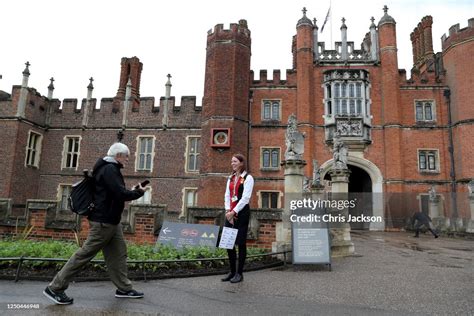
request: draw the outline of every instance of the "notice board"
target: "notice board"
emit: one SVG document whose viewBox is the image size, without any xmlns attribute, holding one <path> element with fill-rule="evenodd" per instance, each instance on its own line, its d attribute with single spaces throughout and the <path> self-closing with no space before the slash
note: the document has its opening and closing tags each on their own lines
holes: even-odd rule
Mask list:
<svg viewBox="0 0 474 316">
<path fill-rule="evenodd" d="M 294 221 L 291 221 L 292 231 L 292 246 L 293 264 L 331 264 L 330 241 L 328 224 L 321 221 L 296 221 L 297 217 L 293 216 Z M 299 209 L 294 211 L 293 214 L 307 218 L 310 213 L 307 211 Z"/>
<path fill-rule="evenodd" d="M 181 248 L 185 246 L 203 246 L 216 247 L 217 240 L 219 232 L 219 226 L 213 225 L 179 223 L 164 221 L 158 237 L 157 243 L 174 246 L 176 248 Z"/>
</svg>

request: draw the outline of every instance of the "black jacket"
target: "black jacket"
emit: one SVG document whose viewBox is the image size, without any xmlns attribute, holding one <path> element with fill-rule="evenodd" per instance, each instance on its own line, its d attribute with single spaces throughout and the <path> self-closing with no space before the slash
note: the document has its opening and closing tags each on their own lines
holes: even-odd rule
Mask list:
<svg viewBox="0 0 474 316">
<path fill-rule="evenodd" d="M 137 199 L 144 195 L 144 191 L 139 189 L 133 190 L 128 190 L 126 189 L 124 180 L 120 170 L 124 166 L 119 163 L 105 161 L 101 158 L 96 163 L 93 169 L 93 174 L 95 181 L 95 192 L 94 196 L 95 200 L 95 209 L 88 217 L 89 220 L 97 222 L 112 224 L 116 225 L 120 223 L 125 201 L 129 201 Z"/>
<path fill-rule="evenodd" d="M 430 221 L 431 223 L 431 218 L 427 215 L 421 212 L 417 211 L 418 212 L 415 212 L 412 218 L 412 224 L 414 225 L 416 220 L 418 223 L 423 224 L 429 224 Z"/>
</svg>

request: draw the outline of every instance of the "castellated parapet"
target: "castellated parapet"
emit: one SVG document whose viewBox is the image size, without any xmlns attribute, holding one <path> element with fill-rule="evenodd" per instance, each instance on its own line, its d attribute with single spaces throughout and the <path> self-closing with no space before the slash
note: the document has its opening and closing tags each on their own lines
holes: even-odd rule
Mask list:
<svg viewBox="0 0 474 316">
<path fill-rule="evenodd" d="M 239 20 L 239 23 L 230 23 L 230 29 L 224 29 L 224 24 L 219 24 L 215 25 L 214 30 L 208 30 L 207 43 L 209 45 L 215 41 L 222 42 L 230 42 L 234 41 L 247 46 L 251 46 L 251 33 L 248 28 L 246 20 Z"/>
<path fill-rule="evenodd" d="M 474 18 L 468 19 L 468 27 L 461 29 L 459 23 L 454 25 L 449 28 L 449 37 L 444 34 L 441 38 L 442 43 L 442 47 L 443 53 L 452 46 L 460 43 L 474 37 Z"/>
<path fill-rule="evenodd" d="M 71 129 L 78 128 L 122 128 L 123 110 L 123 100 L 117 112 L 113 110 L 115 98 L 102 98 L 97 109 L 97 99 L 93 98 L 89 100 L 90 105 L 89 117 L 87 125 L 83 127 L 83 119 L 87 100 L 83 98 L 80 102 L 75 98 L 66 98 L 62 102 L 58 99 L 49 99 L 41 95 L 33 88 L 28 88 L 25 116 L 25 120 L 46 128 L 67 128 Z M 165 97 L 161 97 L 158 104 L 154 97 L 141 97 L 139 101 L 139 107 L 129 107 L 127 115 L 127 128 L 162 128 L 163 106 Z M 200 127 L 201 115 L 201 107 L 196 105 L 196 96 L 182 96 L 179 104 L 175 101 L 175 97 L 171 97 L 168 104 L 169 123 L 167 128 Z M 0 116 L 15 118 L 21 86 L 13 86 L 12 92 L 9 98 L 3 98 L 0 102 Z"/>
<path fill-rule="evenodd" d="M 294 69 L 286 69 L 286 80 L 281 80 L 281 70 L 277 69 L 273 69 L 273 78 L 268 80 L 267 76 L 268 70 L 259 70 L 259 79 L 257 80 L 255 79 L 255 75 L 253 70 L 250 71 L 250 82 L 253 87 L 276 87 L 274 86 L 283 87 L 296 86 L 296 78 Z"/>
</svg>

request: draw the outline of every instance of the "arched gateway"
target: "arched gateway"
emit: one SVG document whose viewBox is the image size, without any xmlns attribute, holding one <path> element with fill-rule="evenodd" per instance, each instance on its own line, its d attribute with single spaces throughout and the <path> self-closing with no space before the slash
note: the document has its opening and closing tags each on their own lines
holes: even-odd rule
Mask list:
<svg viewBox="0 0 474 316">
<path fill-rule="evenodd" d="M 351 225 L 352 230 L 353 229 L 385 230 L 385 221 L 383 203 L 383 177 L 378 167 L 369 160 L 359 157 L 349 155 L 347 158 L 347 164 L 352 173 L 349 179 L 350 183 L 349 184 L 349 192 L 362 192 L 363 196 L 362 206 L 368 211 L 372 213 L 363 215 L 379 216 L 382 218 L 382 222 L 370 222 L 368 226 L 361 223 L 362 224 Z M 333 165 L 333 159 L 324 162 L 321 166 L 321 178 L 324 179 L 330 176 L 326 175 Z M 354 212 L 362 212 L 362 208 L 356 208 Z M 352 176 L 358 182 L 351 181 Z M 365 205 L 363 204 L 371 201 L 370 205 Z"/>
</svg>

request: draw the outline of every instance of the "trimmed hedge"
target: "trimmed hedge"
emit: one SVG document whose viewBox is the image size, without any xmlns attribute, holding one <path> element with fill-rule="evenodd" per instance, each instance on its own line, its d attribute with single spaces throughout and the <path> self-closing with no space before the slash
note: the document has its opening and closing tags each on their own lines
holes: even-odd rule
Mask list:
<svg viewBox="0 0 474 316">
<path fill-rule="evenodd" d="M 39 258 L 52 258 L 67 259 L 79 248 L 77 244 L 69 242 L 59 241 L 40 241 L 22 240 L 18 241 L 12 240 L 0 240 L 0 258 L 24 257 Z M 227 258 L 227 253 L 225 249 L 204 247 L 191 247 L 180 249 L 176 249 L 169 246 L 158 246 L 149 244 L 141 245 L 127 244 L 128 254 L 128 260 L 132 261 L 135 260 L 139 261 L 150 260 L 171 260 L 194 259 L 217 258 Z M 262 254 L 266 251 L 256 248 L 248 248 L 248 255 Z M 51 262 L 32 261 L 27 263 L 34 266 L 46 265 L 51 266 Z M 103 255 L 100 251 L 94 259 L 103 260 Z"/>
</svg>

